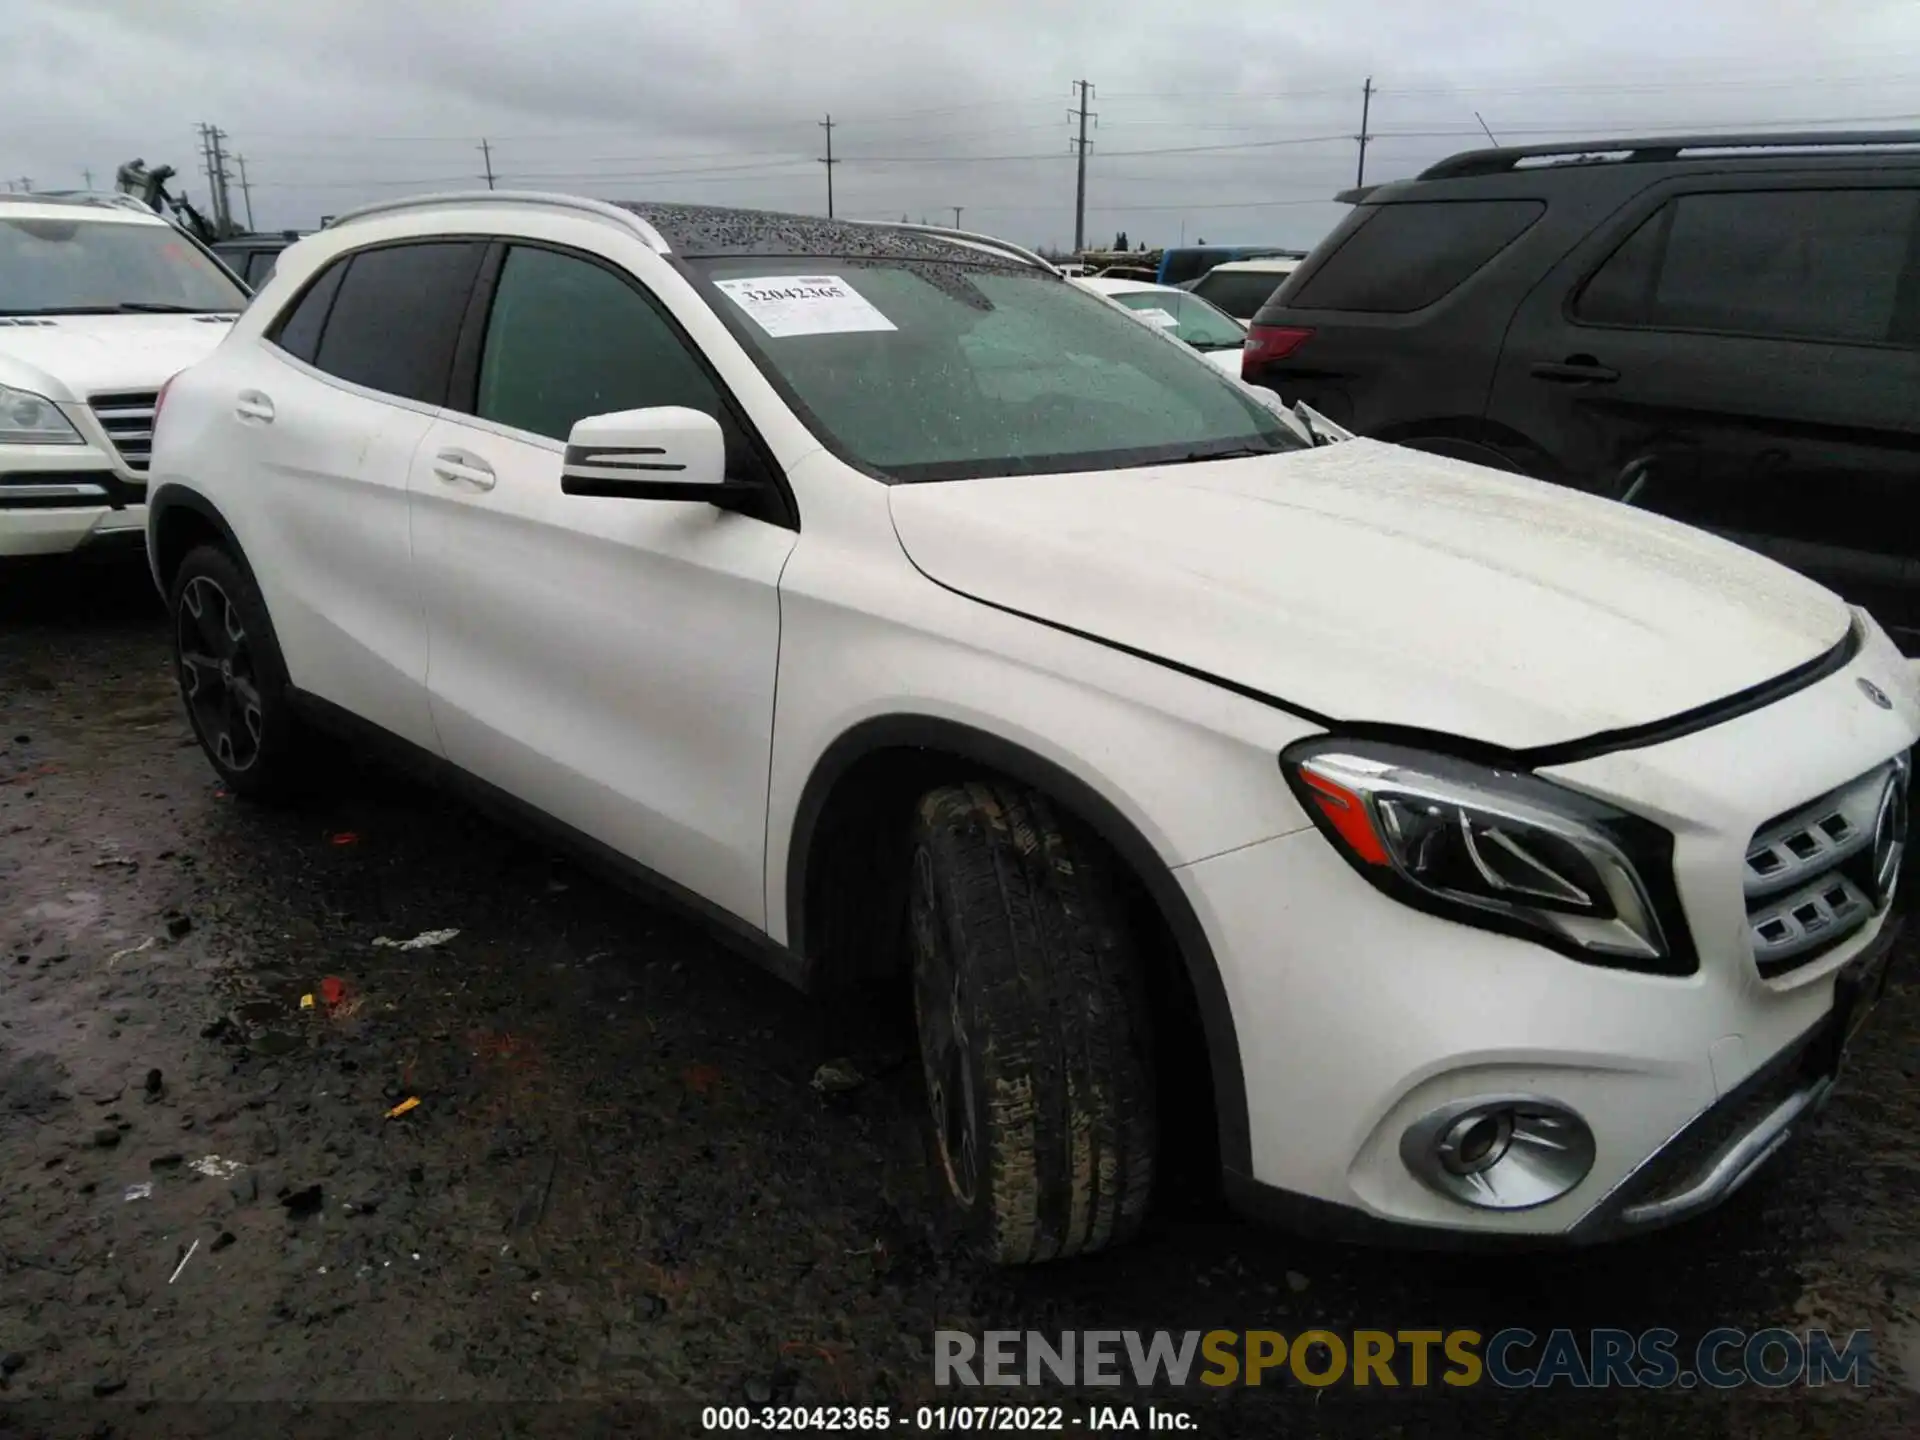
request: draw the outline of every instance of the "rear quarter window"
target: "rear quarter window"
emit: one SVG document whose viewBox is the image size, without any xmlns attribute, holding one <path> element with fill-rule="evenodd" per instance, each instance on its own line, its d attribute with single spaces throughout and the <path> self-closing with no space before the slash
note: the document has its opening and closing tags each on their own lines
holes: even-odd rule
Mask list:
<svg viewBox="0 0 1920 1440">
<path fill-rule="evenodd" d="M 1347 238 L 1289 293 L 1286 304 L 1298 308 L 1383 313 L 1409 313 L 1437 302 L 1485 266 L 1544 215 L 1547 206 L 1536 199 L 1477 201 L 1418 201 L 1379 205 L 1348 234 Z"/>
<path fill-rule="evenodd" d="M 338 378 L 384 393 L 435 406 L 446 403 L 454 348 L 485 247 L 478 241 L 431 240 L 371 248 L 353 254 L 326 320 L 313 364 Z"/>
</svg>

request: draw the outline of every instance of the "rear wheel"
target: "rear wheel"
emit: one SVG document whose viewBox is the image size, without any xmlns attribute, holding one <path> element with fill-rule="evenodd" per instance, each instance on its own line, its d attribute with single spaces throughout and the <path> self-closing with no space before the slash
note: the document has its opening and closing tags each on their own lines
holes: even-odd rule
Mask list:
<svg viewBox="0 0 1920 1440">
<path fill-rule="evenodd" d="M 236 793 L 257 798 L 287 798 L 302 790 L 312 752 L 311 737 L 287 704 L 287 673 L 262 599 L 250 575 L 221 547 L 205 544 L 188 553 L 173 577 L 169 604 L 177 678 L 195 736 L 224 782 Z"/>
<path fill-rule="evenodd" d="M 995 1263 L 1022 1264 L 1089 1253 L 1131 1236 L 1144 1221 L 1152 1191 L 1156 1140 L 1151 1066 L 1141 974 L 1104 851 L 1040 795 L 1002 783 L 974 783 L 933 790 L 917 805 L 910 890 L 915 1010 L 931 1117 L 937 1180 L 969 1241 Z"/>
</svg>

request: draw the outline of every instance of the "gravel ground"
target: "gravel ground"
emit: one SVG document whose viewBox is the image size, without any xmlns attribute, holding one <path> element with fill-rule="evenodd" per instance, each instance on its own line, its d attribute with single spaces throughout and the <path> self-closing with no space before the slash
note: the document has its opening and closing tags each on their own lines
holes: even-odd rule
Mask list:
<svg viewBox="0 0 1920 1440">
<path fill-rule="evenodd" d="M 1141 1243 L 1106 1259 L 1000 1274 L 950 1254 L 932 1229 L 911 1042 L 887 1004 L 829 1007 L 792 994 L 692 926 L 602 884 L 471 811 L 378 769 L 350 767 L 306 810 L 264 811 L 224 795 L 190 738 L 166 663 L 164 620 L 140 570 L 39 566 L 0 574 L 0 1434 L 697 1434 L 703 1403 L 953 1402 L 931 1384 L 934 1329 L 1505 1327 L 1871 1327 L 1877 1374 L 1868 1390 L 1430 1392 L 1281 1389 L 1157 1396 L 1207 1435 L 1861 1436 L 1920 1434 L 1920 1102 L 1913 1087 L 1920 993 L 1905 960 L 1818 1132 L 1720 1214 L 1662 1238 L 1575 1257 L 1441 1258 L 1334 1247 L 1239 1223 L 1202 1198 L 1173 1205 Z M 820 1064 L 845 1056 L 868 1078 L 847 1094 L 824 1096 L 809 1083 Z M 458 935 L 413 951 L 379 944 L 442 929 Z M 1070 1409 L 1149 1396 L 1060 1395 Z"/>
</svg>

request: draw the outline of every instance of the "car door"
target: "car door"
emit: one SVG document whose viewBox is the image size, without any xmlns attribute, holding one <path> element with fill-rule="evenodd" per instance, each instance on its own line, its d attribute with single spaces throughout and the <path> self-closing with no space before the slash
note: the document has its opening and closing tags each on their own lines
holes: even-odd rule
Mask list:
<svg viewBox="0 0 1920 1440">
<path fill-rule="evenodd" d="M 234 373 L 233 415 L 250 474 L 272 493 L 272 502 L 247 507 L 255 532 L 242 538 L 266 598 L 296 686 L 418 746 L 438 750 L 425 688 L 427 629 L 412 562 L 407 486 L 414 453 L 445 400 L 454 351 L 485 245 L 475 241 L 430 241 L 378 246 L 345 255 L 321 272 L 269 331 L 261 361 Z"/>
<path fill-rule="evenodd" d="M 1920 189 L 1906 183 L 1786 181 L 1750 176 L 1673 182 L 1644 198 L 1629 214 L 1568 257 L 1522 305 L 1504 343 L 1488 419 L 1534 439 L 1546 454 L 1543 473 L 1733 537 L 1802 570 L 1873 611 L 1910 651 L 1920 644 L 1920 546 L 1911 527 L 1886 523 L 1904 510 L 1920 472 L 1920 222 Z"/>
<path fill-rule="evenodd" d="M 764 846 L 773 703 L 780 631 L 778 579 L 797 535 L 772 512 L 747 513 L 698 502 L 567 496 L 559 483 L 566 436 L 584 416 L 661 405 L 685 405 L 718 415 L 728 436 L 729 478 L 775 482 L 771 463 L 659 302 L 630 274 L 601 257 L 514 243 L 494 255 L 491 303 L 477 303 L 467 343 L 472 394 L 435 423 L 419 450 L 411 480 L 414 548 L 429 619 L 428 689 L 446 756 L 472 774 L 755 926 L 765 925 Z"/>
</svg>

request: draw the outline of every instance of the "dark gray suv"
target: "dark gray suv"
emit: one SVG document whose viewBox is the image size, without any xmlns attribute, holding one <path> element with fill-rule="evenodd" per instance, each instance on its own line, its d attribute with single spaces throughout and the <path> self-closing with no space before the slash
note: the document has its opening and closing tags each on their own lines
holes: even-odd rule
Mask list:
<svg viewBox="0 0 1920 1440">
<path fill-rule="evenodd" d="M 1410 179 L 1341 195 L 1355 208 L 1257 314 L 1244 357 L 1244 378 L 1308 403 L 1357 432 L 1597 491 L 1723 533 L 1804 571 L 1871 610 L 1909 653 L 1920 653 L 1920 528 L 1907 519 L 1920 492 L 1920 131 L 1680 137 L 1482 150 L 1458 155 Z"/>
</svg>

